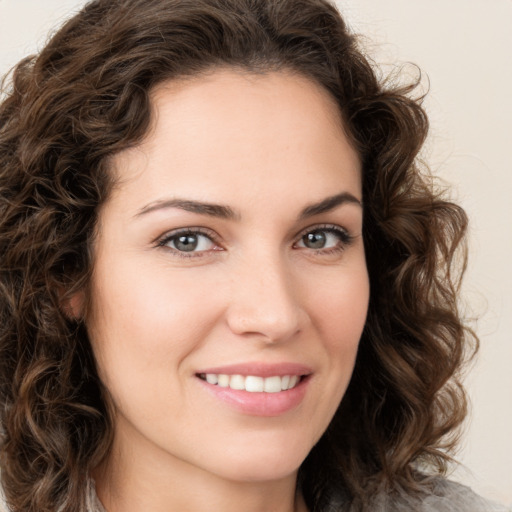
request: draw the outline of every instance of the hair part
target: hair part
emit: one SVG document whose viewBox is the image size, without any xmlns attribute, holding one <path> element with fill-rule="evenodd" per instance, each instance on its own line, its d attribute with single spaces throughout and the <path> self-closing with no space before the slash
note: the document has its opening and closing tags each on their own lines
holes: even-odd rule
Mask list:
<svg viewBox="0 0 512 512">
<path fill-rule="evenodd" d="M 466 411 L 466 398 L 458 377 L 468 348 L 476 348 L 476 337 L 464 326 L 456 301 L 464 259 L 464 238 L 467 220 L 463 211 L 436 191 L 428 174 L 420 169 L 416 159 L 429 127 L 420 101 L 409 98 L 417 83 L 406 86 L 381 83 L 333 4 L 324 0 L 97 0 L 89 3 L 57 32 L 39 54 L 17 64 L 0 107 L 0 403 L 2 485 L 12 511 L 85 511 L 85 479 L 108 453 L 113 437 L 113 408 L 99 378 L 84 323 L 67 314 L 62 304 L 80 290 L 86 293 L 93 266 L 92 244 L 99 210 L 116 184 L 109 165 L 109 157 L 142 141 L 151 123 L 151 90 L 165 81 L 199 76 L 224 66 L 252 73 L 286 70 L 300 74 L 323 86 L 337 102 L 347 132 L 363 163 L 364 239 L 371 286 L 370 306 L 352 380 L 330 427 L 300 468 L 299 482 L 309 508 L 314 512 L 343 496 L 363 511 L 371 493 L 383 487 L 419 492 L 427 485 L 424 474 L 445 469 Z"/>
</svg>

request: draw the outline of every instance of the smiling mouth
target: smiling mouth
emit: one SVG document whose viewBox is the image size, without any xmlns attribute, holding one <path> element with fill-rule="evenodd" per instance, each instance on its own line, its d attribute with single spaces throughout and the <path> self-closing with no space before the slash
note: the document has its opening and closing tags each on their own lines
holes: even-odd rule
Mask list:
<svg viewBox="0 0 512 512">
<path fill-rule="evenodd" d="M 202 380 L 212 385 L 230 389 L 251 392 L 277 393 L 295 388 L 301 382 L 308 376 L 306 375 L 295 375 L 273 376 L 266 377 L 247 375 L 248 376 L 238 375 L 217 374 L 209 373 L 201 373 L 196 375 Z"/>
</svg>

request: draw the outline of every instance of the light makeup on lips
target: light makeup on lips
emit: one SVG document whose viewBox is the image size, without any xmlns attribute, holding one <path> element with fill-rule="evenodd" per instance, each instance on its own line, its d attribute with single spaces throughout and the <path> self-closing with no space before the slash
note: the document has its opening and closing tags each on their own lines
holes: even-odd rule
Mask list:
<svg viewBox="0 0 512 512">
<path fill-rule="evenodd" d="M 239 365 L 202 371 L 196 374 L 207 390 L 222 401 L 226 402 L 240 412 L 251 415 L 264 416 L 277 416 L 285 413 L 297 407 L 305 396 L 308 381 L 312 373 L 310 369 L 301 365 L 289 364 L 279 365 Z"/>
</svg>

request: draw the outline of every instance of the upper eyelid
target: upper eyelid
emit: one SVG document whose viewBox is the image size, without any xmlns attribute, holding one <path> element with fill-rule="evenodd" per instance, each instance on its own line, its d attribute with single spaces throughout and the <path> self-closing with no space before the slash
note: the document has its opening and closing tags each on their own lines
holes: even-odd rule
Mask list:
<svg viewBox="0 0 512 512">
<path fill-rule="evenodd" d="M 342 226 L 339 225 L 334 223 L 317 223 L 306 227 L 299 231 L 299 236 L 301 232 L 302 233 L 318 230 L 324 229 L 328 230 L 329 229 L 344 231 L 348 232 L 348 230 Z"/>
<path fill-rule="evenodd" d="M 221 237 L 214 231 L 209 228 L 198 226 L 193 227 L 188 227 L 178 228 L 168 231 L 154 240 L 152 244 L 158 247 L 163 247 L 173 238 L 188 233 L 199 234 L 208 237 L 214 244 L 221 245 L 220 240 Z M 304 228 L 294 235 L 292 238 L 294 244 L 299 242 L 303 236 L 310 232 L 317 230 L 324 230 L 342 233 L 347 237 L 351 239 L 354 237 L 349 230 L 337 224 L 322 223 L 320 224 L 313 224 Z M 197 251 L 200 252 L 208 252 L 206 251 Z"/>
<path fill-rule="evenodd" d="M 333 231 L 342 233 L 350 237 L 352 236 L 350 230 L 342 226 L 335 224 L 323 223 L 325 224 L 315 224 L 307 227 L 301 230 L 295 237 L 298 240 L 302 238 L 306 234 L 313 231 L 323 230 L 328 231 Z"/>
<path fill-rule="evenodd" d="M 208 228 L 200 227 L 188 227 L 186 228 L 179 228 L 172 230 L 170 230 L 159 236 L 153 241 L 153 245 L 164 245 L 168 241 L 173 238 L 181 235 L 189 233 L 196 234 L 200 234 L 210 238 L 211 242 L 218 243 L 218 236 L 215 232 Z"/>
</svg>

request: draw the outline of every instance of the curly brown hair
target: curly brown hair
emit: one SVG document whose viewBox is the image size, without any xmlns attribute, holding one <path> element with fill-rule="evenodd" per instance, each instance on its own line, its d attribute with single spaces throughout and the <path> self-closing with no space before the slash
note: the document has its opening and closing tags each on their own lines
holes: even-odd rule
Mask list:
<svg viewBox="0 0 512 512">
<path fill-rule="evenodd" d="M 363 162 L 364 240 L 371 287 L 369 310 L 352 381 L 328 430 L 300 467 L 299 484 L 311 511 L 321 511 L 340 494 L 364 511 L 366 497 L 382 486 L 419 493 L 428 484 L 427 473 L 444 471 L 467 408 L 459 373 L 469 348 L 476 349 L 476 338 L 464 325 L 457 307 L 457 292 L 465 262 L 464 237 L 467 221 L 464 212 L 435 189 L 431 177 L 418 166 L 417 156 L 429 128 L 420 100 L 410 98 L 417 83 L 406 86 L 381 81 L 333 4 L 324 0 L 94 0 L 64 24 L 37 56 L 26 58 L 15 67 L 0 106 L 0 400 L 2 484 L 10 509 L 17 512 L 85 511 L 86 478 L 107 454 L 112 441 L 113 421 L 110 400 L 97 375 L 94 358 L 83 322 L 67 316 L 63 303 L 78 290 L 87 290 L 93 262 L 90 248 L 98 212 L 115 184 L 109 170 L 109 157 L 140 142 L 150 123 L 150 91 L 162 81 L 199 74 L 222 65 L 256 73 L 290 69 L 321 84 L 338 102 L 347 133 Z"/>
</svg>

